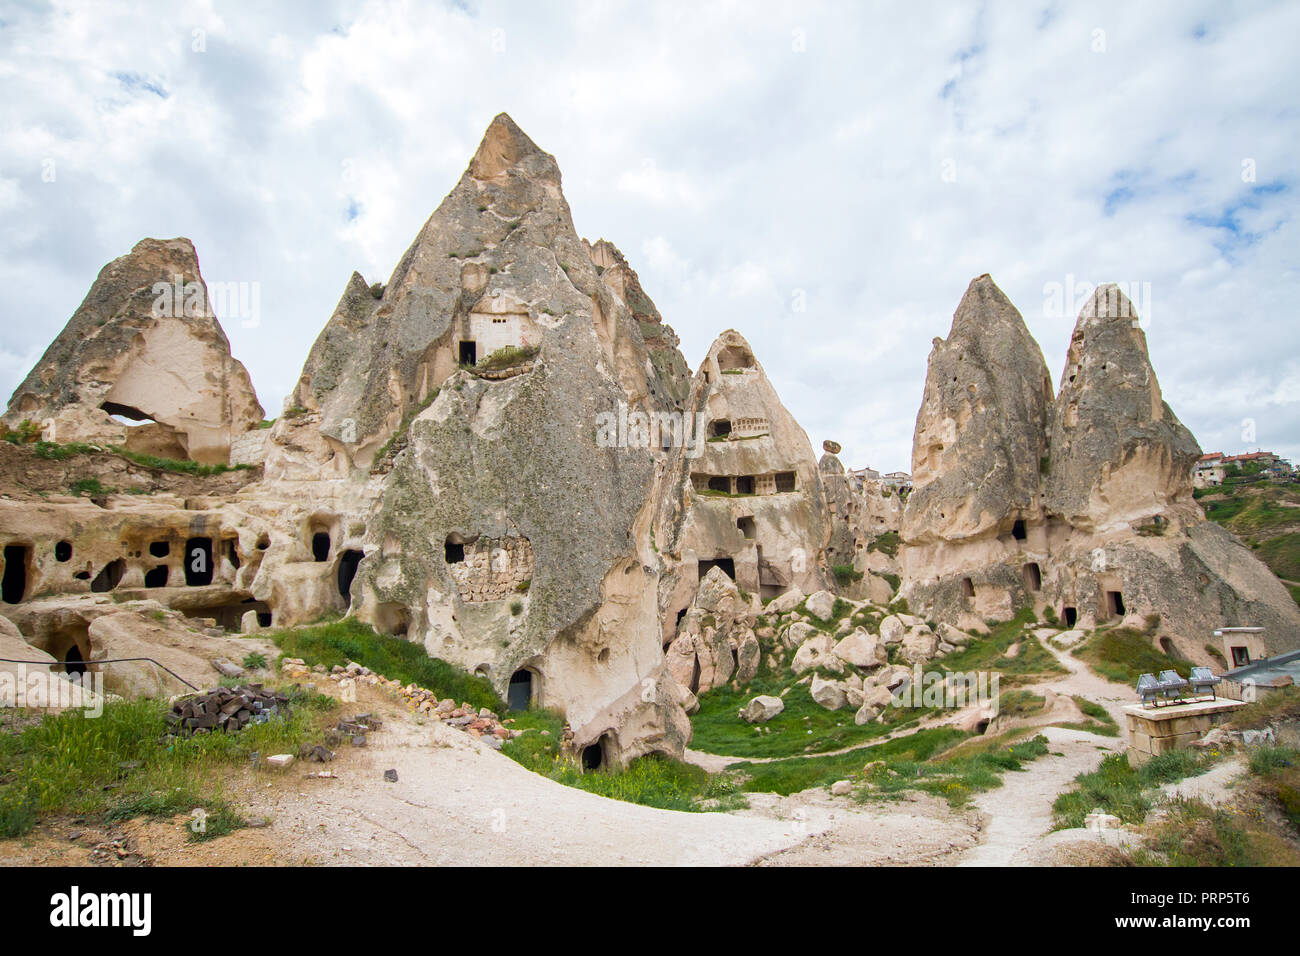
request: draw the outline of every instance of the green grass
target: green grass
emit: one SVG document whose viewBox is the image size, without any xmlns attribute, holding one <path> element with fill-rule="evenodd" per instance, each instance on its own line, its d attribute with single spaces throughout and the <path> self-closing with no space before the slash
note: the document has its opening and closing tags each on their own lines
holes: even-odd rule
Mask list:
<svg viewBox="0 0 1300 956">
<path fill-rule="evenodd" d="M 1096 808 L 1116 816 L 1124 822 L 1134 824 L 1143 822 L 1152 805 L 1150 798 L 1146 792 L 1156 787 L 1205 772 L 1211 765 L 1211 759 L 1189 750 L 1176 750 L 1153 757 L 1136 769 L 1130 765 L 1127 753 L 1107 754 L 1098 770 L 1077 776 L 1074 789 L 1059 795 L 1053 805 L 1054 829 L 1083 828 L 1085 817 Z"/>
<path fill-rule="evenodd" d="M 192 461 L 182 461 L 128 451 L 120 446 L 102 447 L 80 442 L 60 444 L 43 441 L 33 443 L 33 452 L 39 458 L 45 460 L 65 461 L 81 455 L 112 454 L 142 466 L 173 473 L 207 477 L 233 471 L 254 469 L 252 465 L 203 464 Z"/>
<path fill-rule="evenodd" d="M 540 350 L 538 347 L 521 347 L 507 346 L 496 350 L 478 362 L 474 369 L 478 371 L 488 371 L 509 368 L 523 363 L 534 358 Z"/>
<path fill-rule="evenodd" d="M 742 808 L 745 804 L 730 775 L 709 775 L 701 768 L 652 755 L 634 760 L 625 770 L 583 771 L 575 757 L 562 751 L 560 743 L 564 720 L 554 711 L 531 710 L 513 714 L 513 728 L 528 731 L 504 743 L 502 752 L 525 768 L 562 784 L 610 798 L 663 809 L 691 812 Z"/>
<path fill-rule="evenodd" d="M 896 557 L 901 543 L 899 532 L 889 531 L 877 536 L 867 546 L 868 551 L 879 551 L 892 558 Z"/>
<path fill-rule="evenodd" d="M 1073 724 L 1061 724 L 1065 727 L 1082 730 L 1109 737 L 1118 737 L 1120 732 L 1119 726 L 1104 707 L 1097 703 L 1078 695 L 1073 695 L 1072 699 L 1084 714 L 1092 722 Z"/>
<path fill-rule="evenodd" d="M 1148 634 L 1131 628 L 1111 628 L 1098 631 L 1083 645 L 1074 649 L 1074 655 L 1084 661 L 1096 672 L 1111 681 L 1135 686 L 1140 675 L 1144 673 L 1158 674 L 1162 670 L 1177 670 L 1182 677 L 1188 677 L 1189 665 L 1185 660 L 1176 660 L 1154 647 Z"/>
<path fill-rule="evenodd" d="M 863 572 L 858 571 L 851 565 L 835 565 L 832 569 L 832 573 L 838 586 L 846 587 L 863 579 Z"/>
<path fill-rule="evenodd" d="M 844 754 L 801 758 L 794 757 L 763 763 L 747 762 L 733 765 L 727 770 L 741 775 L 740 789 L 747 792 L 767 792 L 786 795 L 814 787 L 827 786 L 841 779 L 848 779 L 860 774 L 867 763 L 881 759 L 896 765 L 915 767 L 966 738 L 966 732 L 950 728 L 932 728 Z"/>
<path fill-rule="evenodd" d="M 784 698 L 785 708 L 781 714 L 762 724 L 747 724 L 737 716 L 738 710 L 757 694 L 779 695 L 782 681 L 757 679 L 738 693 L 725 686 L 700 696 L 700 709 L 692 718 L 693 731 L 692 748 L 700 751 L 739 757 L 784 757 L 807 753 L 821 753 L 868 742 L 916 721 L 930 710 L 895 707 L 885 708 L 886 724 L 872 722 L 859 726 L 854 723 L 855 710 L 848 706 L 831 712 L 812 700 L 806 685 L 794 687 Z"/>
<path fill-rule="evenodd" d="M 1278 577 L 1294 581 L 1300 579 L 1300 533 L 1292 532 L 1269 538 L 1261 542 L 1254 552 Z M 1296 589 L 1291 585 L 1291 595 L 1296 596 Z"/>
<path fill-rule="evenodd" d="M 1000 676 L 1000 682 L 1012 685 L 1034 681 L 1041 677 L 1067 673 L 1054 657 L 1027 629 L 1036 619 L 1032 609 L 1022 609 L 1011 620 L 994 624 L 988 635 L 972 642 L 966 649 L 949 655 L 930 664 L 948 673 L 979 671 L 997 672 Z M 1011 646 L 1018 643 L 1021 647 L 1015 657 L 1005 657 L 1006 653 Z"/>
<path fill-rule="evenodd" d="M 92 477 L 88 477 L 77 480 L 70 485 L 70 490 L 72 494 L 79 496 L 98 496 L 108 493 L 108 489 L 102 484 L 98 478 Z"/>
<path fill-rule="evenodd" d="M 279 631 L 270 635 L 285 656 L 299 658 L 311 665 L 322 664 L 327 668 L 354 661 L 386 677 L 405 684 L 412 683 L 435 692 L 441 698 L 452 698 L 458 703 L 467 702 L 478 708 L 486 707 L 499 714 L 504 712 L 504 704 L 486 679 L 472 676 L 444 661 L 429 656 L 423 645 L 392 636 L 380 634 L 368 625 L 354 618 L 343 618 L 323 622 L 306 628 Z"/>
<path fill-rule="evenodd" d="M 1280 721 L 1300 720 L 1300 687 L 1292 686 L 1271 692 L 1233 712 L 1230 725 L 1236 729 L 1260 729 Z"/>
<path fill-rule="evenodd" d="M 42 816 L 60 814 L 97 817 L 108 823 L 143 815 L 163 819 L 201 807 L 209 814 L 207 839 L 240 823 L 222 794 L 223 768 L 246 764 L 251 753 L 294 753 L 302 742 L 316 742 L 325 721 L 319 706 L 294 706 L 291 716 L 248 726 L 237 734 L 213 733 L 183 738 L 167 737 L 166 700 L 143 700 L 107 703 L 101 716 L 89 717 L 77 710 L 49 716 L 19 732 L 0 734 L 0 837 L 19 836 L 31 830 Z"/>
<path fill-rule="evenodd" d="M 1012 741 L 1004 737 L 986 741 L 979 739 L 957 747 L 942 756 L 923 762 L 885 759 L 885 766 L 876 766 L 864 778 L 867 785 L 858 792 L 861 800 L 875 796 L 893 796 L 905 791 L 918 790 L 946 799 L 953 807 L 961 807 L 976 793 L 1002 786 L 1004 773 L 1023 771 L 1023 764 L 1049 753 L 1048 740 L 1040 734 L 1028 739 Z"/>
<path fill-rule="evenodd" d="M 1028 690 L 1013 690 L 999 693 L 999 713 L 1010 718 L 1025 717 L 1030 716 L 1041 711 L 1045 704 L 1045 698 Z"/>
</svg>

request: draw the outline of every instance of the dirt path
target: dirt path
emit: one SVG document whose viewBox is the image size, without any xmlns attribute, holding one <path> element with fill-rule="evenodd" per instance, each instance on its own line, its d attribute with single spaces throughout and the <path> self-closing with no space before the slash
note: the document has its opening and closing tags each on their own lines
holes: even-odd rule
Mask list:
<svg viewBox="0 0 1300 956">
<path fill-rule="evenodd" d="M 261 774 L 239 799 L 251 812 L 271 817 L 270 831 L 291 847 L 311 847 L 308 862 L 320 864 L 457 865 L 730 865 L 746 863 L 799 842 L 829 825 L 827 814 L 816 807 L 800 817 L 672 812 L 612 800 L 564 786 L 533 773 L 464 733 L 431 720 L 419 725 L 414 718 L 395 709 L 388 712 L 384 729 L 370 736 L 367 748 L 348 753 L 346 762 L 335 761 L 336 779 L 300 779 L 288 787 L 266 787 Z M 397 769 L 397 783 L 384 782 L 383 771 Z"/>
<path fill-rule="evenodd" d="M 1040 731 L 1051 744 L 1051 753 L 1026 764 L 1024 771 L 1004 773 L 1002 786 L 978 795 L 973 802 L 976 810 L 984 816 L 983 842 L 953 862 L 963 866 L 1000 866 L 1025 865 L 1036 852 L 1038 844 L 1049 834 L 1052 823 L 1052 804 L 1060 793 L 1068 789 L 1076 776 L 1096 769 L 1105 755 L 1123 747 L 1118 740 L 1071 729 L 1047 727 Z"/>
</svg>

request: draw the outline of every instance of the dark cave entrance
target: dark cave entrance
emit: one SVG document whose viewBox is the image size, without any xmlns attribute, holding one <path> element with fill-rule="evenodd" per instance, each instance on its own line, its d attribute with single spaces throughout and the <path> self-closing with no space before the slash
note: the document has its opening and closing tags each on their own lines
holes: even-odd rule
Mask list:
<svg viewBox="0 0 1300 956">
<path fill-rule="evenodd" d="M 0 595 L 5 603 L 16 604 L 23 600 L 27 587 L 27 568 L 30 550 L 26 545 L 6 545 L 3 550 L 4 566 L 3 578 L 0 582 Z"/>
<path fill-rule="evenodd" d="M 203 586 L 211 584 L 213 579 L 213 552 L 212 539 L 207 537 L 197 537 L 186 540 L 184 571 L 186 584 L 190 586 Z"/>
</svg>

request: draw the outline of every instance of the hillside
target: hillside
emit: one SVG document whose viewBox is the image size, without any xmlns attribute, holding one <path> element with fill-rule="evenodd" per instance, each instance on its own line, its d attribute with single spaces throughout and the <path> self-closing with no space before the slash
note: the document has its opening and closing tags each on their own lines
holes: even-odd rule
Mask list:
<svg viewBox="0 0 1300 956">
<path fill-rule="evenodd" d="M 1204 509 L 1207 517 L 1238 536 L 1287 586 L 1293 597 L 1300 603 L 1300 484 L 1268 480 L 1230 482 L 1218 487 L 1196 490 L 1195 496 Z"/>
</svg>

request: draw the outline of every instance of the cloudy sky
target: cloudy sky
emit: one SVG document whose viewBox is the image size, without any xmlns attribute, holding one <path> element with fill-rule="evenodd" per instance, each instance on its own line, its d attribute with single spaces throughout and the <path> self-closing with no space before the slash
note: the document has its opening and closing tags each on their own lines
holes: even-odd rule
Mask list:
<svg viewBox="0 0 1300 956">
<path fill-rule="evenodd" d="M 9 395 L 75 309 L 101 267 L 145 236 L 192 238 L 207 281 L 258 283 L 260 316 L 225 317 L 234 352 L 248 367 L 268 415 L 275 416 L 353 269 L 383 282 L 428 215 L 457 181 L 492 115 L 504 110 L 559 162 L 579 234 L 618 244 L 696 365 L 720 330 L 740 329 L 813 442 L 841 440 L 847 464 L 905 470 L 932 337 L 945 335 L 968 281 L 987 271 L 1019 307 L 1058 378 L 1079 302 L 1090 284 L 1117 280 L 1134 290 L 1165 397 L 1207 451 L 1274 450 L 1300 460 L 1300 352 L 1297 191 L 1300 4 L 1288 3 L 629 3 L 158 2 L 121 5 L 0 1 L 0 391 Z"/>
</svg>

